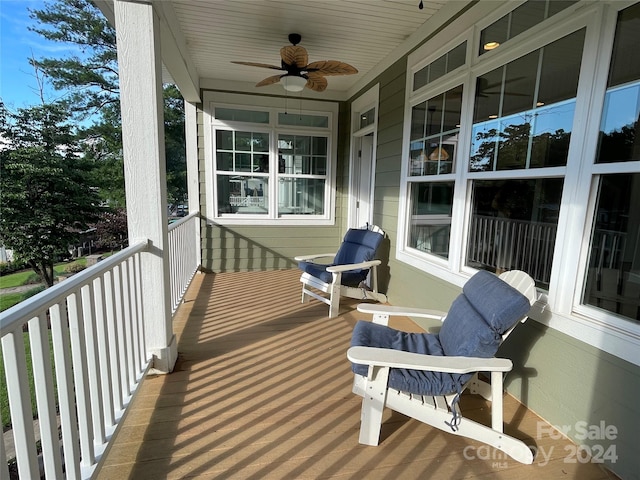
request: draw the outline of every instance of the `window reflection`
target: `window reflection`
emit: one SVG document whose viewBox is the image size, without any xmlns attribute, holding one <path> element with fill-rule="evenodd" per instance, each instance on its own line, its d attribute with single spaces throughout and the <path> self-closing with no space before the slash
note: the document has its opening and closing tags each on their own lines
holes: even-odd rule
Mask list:
<svg viewBox="0 0 640 480">
<path fill-rule="evenodd" d="M 601 178 L 591 240 L 591 245 L 587 276 L 583 296 L 583 303 L 601 308 L 640 321 L 640 251 L 639 247 L 640 219 L 640 209 L 631 206 L 637 206 L 640 201 L 640 173 L 606 175 Z"/>
<path fill-rule="evenodd" d="M 559 213 L 563 182 L 563 178 L 548 178 L 544 179 L 519 179 L 480 181 L 473 181 L 472 209 L 466 265 L 499 273 L 506 270 L 515 269 L 527 271 L 541 288 L 548 288 Z"/>
<path fill-rule="evenodd" d="M 324 212 L 324 203 L 325 179 L 291 178 L 280 178 L 278 188 L 278 216 L 291 215 L 322 215 Z"/>
<path fill-rule="evenodd" d="M 412 183 L 410 196 L 411 200 L 411 218 L 409 236 L 409 246 L 418 250 L 445 258 L 448 258 L 454 183 L 432 182 L 430 183 Z"/>
<path fill-rule="evenodd" d="M 566 165 L 575 107 L 575 99 L 585 31 L 581 30 L 477 78 L 472 139 L 469 167 L 470 172 L 536 168 Z"/>
<path fill-rule="evenodd" d="M 597 163 L 605 163 L 627 161 L 632 160 L 636 161 L 640 160 L 640 137 L 638 133 L 640 129 L 640 81 L 634 85 L 612 89 L 607 92 L 602 122 L 600 131 L 599 148 L 597 159 Z"/>
<path fill-rule="evenodd" d="M 409 175 L 414 176 L 447 174 L 453 172 L 460 125 L 462 86 L 458 86 L 442 94 L 432 98 L 413 107 L 411 125 Z"/>
<path fill-rule="evenodd" d="M 506 41 L 515 37 L 575 3 L 578 0 L 528 0 L 518 7 L 493 23 L 481 31 L 479 56 L 498 47 Z"/>
<path fill-rule="evenodd" d="M 217 180 L 217 190 L 218 214 L 228 213 L 243 214 L 261 214 L 266 215 L 268 212 L 268 177 L 258 177 L 234 175 L 218 175 Z"/>
<path fill-rule="evenodd" d="M 516 115 L 475 124 L 473 128 L 470 163 L 469 168 L 471 172 L 549 167 L 566 165 L 575 106 L 575 102 L 571 100 L 559 104 L 532 109 Z"/>
</svg>

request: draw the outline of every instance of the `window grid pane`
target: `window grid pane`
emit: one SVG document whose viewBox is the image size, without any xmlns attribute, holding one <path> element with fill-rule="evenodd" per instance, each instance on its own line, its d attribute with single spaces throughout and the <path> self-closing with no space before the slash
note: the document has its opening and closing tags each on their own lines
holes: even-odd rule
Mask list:
<svg viewBox="0 0 640 480">
<path fill-rule="evenodd" d="M 640 194 L 640 174 L 615 174 L 603 176 L 600 180 L 594 225 L 591 236 L 589 261 L 582 302 L 637 321 L 640 319 L 640 252 L 638 239 L 640 228 L 640 209 L 636 208 Z"/>
<path fill-rule="evenodd" d="M 573 121 L 576 93 L 585 33 L 583 29 L 479 77 L 477 83 L 469 167 L 470 172 L 525 169 L 566 165 Z"/>
<path fill-rule="evenodd" d="M 216 149 L 216 166 L 219 171 L 238 172 L 256 172 L 267 173 L 269 170 L 269 133 L 238 131 L 217 130 L 216 135 L 217 142 Z"/>
<path fill-rule="evenodd" d="M 473 181 L 472 206 L 466 264 L 471 267 L 488 270 L 499 274 L 506 270 L 517 269 L 525 271 L 533 277 L 538 287 L 547 289 L 549 285 L 563 182 L 562 178 L 539 179 L 479 180 Z"/>
<path fill-rule="evenodd" d="M 577 2 L 577 0 L 529 0 L 482 30 L 480 35 L 479 50 L 478 54 L 482 55 L 497 48 L 508 40 L 514 38 L 524 32 Z"/>
<path fill-rule="evenodd" d="M 411 191 L 410 195 L 411 201 L 411 219 L 409 227 L 409 247 L 444 258 L 448 258 L 451 227 L 451 219 L 453 200 L 454 182 L 420 182 L 410 184 Z"/>
<path fill-rule="evenodd" d="M 414 91 L 419 89 L 443 76 L 461 66 L 464 65 L 466 58 L 466 41 L 456 47 L 421 69 L 414 74 L 413 87 Z"/>
<path fill-rule="evenodd" d="M 458 135 L 460 126 L 461 110 L 462 86 L 458 86 L 442 94 L 432 98 L 413 107 L 410 140 L 409 174 L 413 176 L 436 175 L 453 173 L 454 169 Z"/>
</svg>

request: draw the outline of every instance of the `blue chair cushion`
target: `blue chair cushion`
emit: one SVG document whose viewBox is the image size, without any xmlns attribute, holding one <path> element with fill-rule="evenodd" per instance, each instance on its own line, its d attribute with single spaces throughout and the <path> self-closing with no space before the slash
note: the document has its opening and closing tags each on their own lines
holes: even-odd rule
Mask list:
<svg viewBox="0 0 640 480">
<path fill-rule="evenodd" d="M 450 309 L 439 333 L 439 337 L 445 356 L 467 356 L 487 358 L 494 356 L 502 340 L 501 335 L 527 314 L 530 308 L 530 303 L 525 296 L 493 274 L 486 271 L 479 271 L 463 286 L 463 293 L 455 299 Z"/>
<path fill-rule="evenodd" d="M 431 334 L 407 333 L 386 326 L 358 320 L 352 335 L 351 346 L 365 346 L 394 349 L 404 351 L 431 355 L 442 356 L 443 351 L 437 335 Z M 401 391 L 422 395 L 443 395 L 458 392 L 458 386 L 463 385 L 473 374 L 453 374 L 437 372 L 392 368 L 389 374 L 388 386 Z M 353 372 L 366 377 L 368 370 L 368 366 L 359 364 L 352 364 Z"/>
<path fill-rule="evenodd" d="M 327 267 L 336 265 L 355 264 L 371 260 L 375 258 L 375 253 L 383 238 L 383 234 L 365 229 L 349 229 L 346 234 L 342 243 L 331 264 L 320 264 L 304 261 L 299 262 L 298 267 L 303 271 L 329 284 L 333 281 L 332 274 L 326 271 Z M 344 285 L 357 287 L 361 281 L 365 280 L 369 269 L 358 269 L 342 273 L 341 283 Z"/>
<path fill-rule="evenodd" d="M 463 286 L 463 293 L 455 299 L 438 334 L 422 334 L 402 332 L 389 327 L 361 321 L 357 322 L 352 335 L 351 345 L 394 349 L 404 351 L 440 356 L 463 356 L 489 358 L 494 356 L 502 340 L 501 336 L 528 313 L 530 305 L 526 297 L 496 276 L 486 271 L 479 271 Z M 454 374 L 390 368 L 388 387 L 415 394 L 428 395 L 443 395 L 457 392 L 473 374 Z M 366 376 L 369 368 L 365 365 L 353 364 L 352 369 L 357 374 Z"/>
</svg>

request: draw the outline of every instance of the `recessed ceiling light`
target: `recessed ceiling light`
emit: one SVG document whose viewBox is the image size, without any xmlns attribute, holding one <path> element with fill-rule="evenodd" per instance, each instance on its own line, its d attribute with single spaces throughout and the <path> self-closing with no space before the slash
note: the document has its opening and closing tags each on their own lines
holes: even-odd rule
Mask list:
<svg viewBox="0 0 640 480">
<path fill-rule="evenodd" d="M 488 119 L 489 118 L 490 119 L 494 119 L 498 118 L 498 115 L 496 114 L 492 114 L 494 115 L 489 115 Z"/>
<path fill-rule="evenodd" d="M 501 44 L 498 42 L 492 41 L 494 42 L 488 42 L 484 44 L 483 48 L 488 51 L 496 48 Z"/>
</svg>

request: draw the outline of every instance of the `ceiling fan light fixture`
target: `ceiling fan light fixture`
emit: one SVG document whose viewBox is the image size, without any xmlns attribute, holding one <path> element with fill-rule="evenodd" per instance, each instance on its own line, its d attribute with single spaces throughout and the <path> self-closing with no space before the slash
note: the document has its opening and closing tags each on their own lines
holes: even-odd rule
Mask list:
<svg viewBox="0 0 640 480">
<path fill-rule="evenodd" d="M 308 80 L 301 76 L 291 75 L 286 75 L 282 77 L 281 82 L 285 90 L 292 92 L 299 92 L 303 90 Z"/>
</svg>

